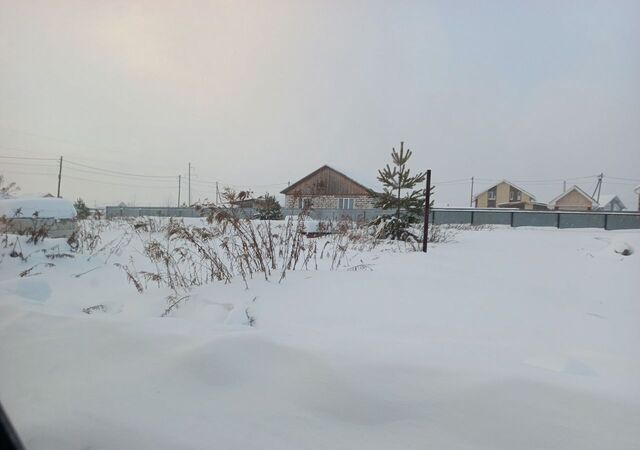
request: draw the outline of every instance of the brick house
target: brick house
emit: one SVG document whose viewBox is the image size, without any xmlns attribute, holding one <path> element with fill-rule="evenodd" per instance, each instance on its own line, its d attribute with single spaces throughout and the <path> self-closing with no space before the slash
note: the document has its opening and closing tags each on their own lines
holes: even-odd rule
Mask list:
<svg viewBox="0 0 640 450">
<path fill-rule="evenodd" d="M 300 208 L 304 207 L 338 209 L 371 209 L 375 208 L 377 194 L 371 189 L 361 184 L 339 171 L 325 165 L 284 189 L 281 193 L 285 195 L 285 208 Z"/>
</svg>

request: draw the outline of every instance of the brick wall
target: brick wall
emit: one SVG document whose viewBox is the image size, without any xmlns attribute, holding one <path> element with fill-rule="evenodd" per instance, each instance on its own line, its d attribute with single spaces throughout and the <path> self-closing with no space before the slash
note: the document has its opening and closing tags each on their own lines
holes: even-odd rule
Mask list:
<svg viewBox="0 0 640 450">
<path fill-rule="evenodd" d="M 298 208 L 298 199 L 311 199 L 312 204 L 312 208 L 338 208 L 338 198 L 354 198 L 354 209 L 371 209 L 375 208 L 376 198 L 365 196 L 295 196 L 287 195 L 285 198 L 285 208 Z"/>
</svg>

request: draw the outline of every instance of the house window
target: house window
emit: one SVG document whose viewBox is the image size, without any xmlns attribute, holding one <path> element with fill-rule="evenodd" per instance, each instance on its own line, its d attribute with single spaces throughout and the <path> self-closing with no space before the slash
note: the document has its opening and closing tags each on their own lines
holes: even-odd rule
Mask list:
<svg viewBox="0 0 640 450">
<path fill-rule="evenodd" d="M 512 191 L 514 190 L 510 191 L 510 201 L 520 201 L 521 199 L 521 192 L 519 191 Z"/>
<path fill-rule="evenodd" d="M 298 207 L 299 209 L 303 209 L 310 208 L 311 206 L 311 199 L 307 198 L 298 198 Z"/>
<path fill-rule="evenodd" d="M 354 199 L 352 198 L 339 198 L 338 201 L 338 208 L 341 209 L 354 209 Z"/>
<path fill-rule="evenodd" d="M 495 200 L 496 198 L 496 192 L 494 191 L 489 191 L 488 194 L 488 200 Z"/>
</svg>

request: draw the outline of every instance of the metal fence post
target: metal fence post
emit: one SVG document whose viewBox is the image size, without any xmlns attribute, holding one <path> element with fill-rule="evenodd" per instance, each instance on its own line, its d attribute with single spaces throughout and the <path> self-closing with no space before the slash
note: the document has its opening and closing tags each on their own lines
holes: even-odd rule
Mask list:
<svg viewBox="0 0 640 450">
<path fill-rule="evenodd" d="M 423 252 L 425 253 L 427 252 L 428 230 L 429 216 L 430 202 L 431 180 L 431 171 L 429 168 L 426 173 L 426 189 L 424 219 L 423 242 Z"/>
</svg>

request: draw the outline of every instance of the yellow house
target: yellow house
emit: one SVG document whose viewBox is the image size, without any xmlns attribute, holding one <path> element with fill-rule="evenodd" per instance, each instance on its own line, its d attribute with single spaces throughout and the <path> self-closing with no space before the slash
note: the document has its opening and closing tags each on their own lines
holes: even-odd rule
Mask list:
<svg viewBox="0 0 640 450">
<path fill-rule="evenodd" d="M 598 196 L 597 200 L 592 197 L 579 187 L 575 185 L 568 190 L 549 202 L 550 208 L 556 210 L 583 211 L 589 211 L 593 210 L 604 211 L 622 211 L 627 208 L 617 195 L 610 195 L 604 194 Z"/>
<path fill-rule="evenodd" d="M 548 209 L 545 204 L 536 202 L 535 196 L 534 196 L 523 189 L 506 180 L 504 180 L 480 193 L 474 197 L 476 208 L 493 208 L 497 207 L 508 208 L 514 208 L 530 210 L 544 210 Z"/>
</svg>

